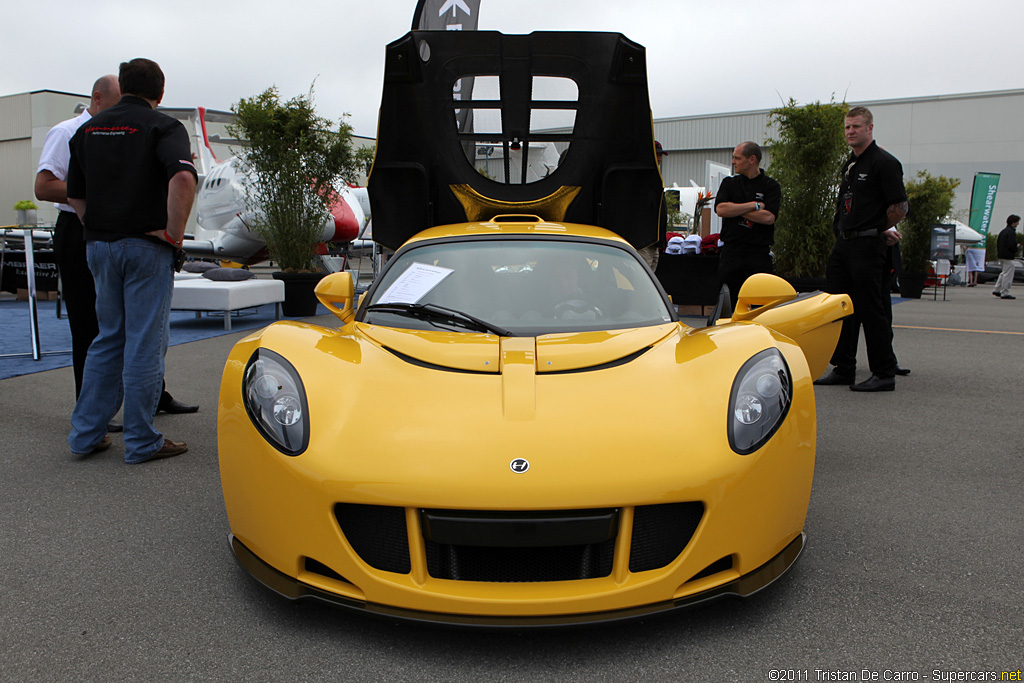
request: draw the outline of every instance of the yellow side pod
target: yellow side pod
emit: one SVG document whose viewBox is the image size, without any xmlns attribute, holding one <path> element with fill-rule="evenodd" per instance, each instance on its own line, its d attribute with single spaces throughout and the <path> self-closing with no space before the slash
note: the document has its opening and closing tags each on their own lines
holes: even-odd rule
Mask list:
<svg viewBox="0 0 1024 683">
<path fill-rule="evenodd" d="M 853 313 L 852 303 L 848 295 L 834 295 L 822 293 L 801 297 L 790 284 L 781 278 L 768 274 L 757 274 L 748 278 L 740 290 L 736 310 L 731 319 L 721 319 L 718 324 L 754 320 L 795 341 L 805 353 L 812 378 L 824 373 L 837 343 L 843 318 Z"/>
</svg>

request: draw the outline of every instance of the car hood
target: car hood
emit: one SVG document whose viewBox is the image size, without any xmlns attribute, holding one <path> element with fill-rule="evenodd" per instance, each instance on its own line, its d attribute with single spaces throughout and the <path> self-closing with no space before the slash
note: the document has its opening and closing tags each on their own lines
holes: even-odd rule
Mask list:
<svg viewBox="0 0 1024 683">
<path fill-rule="evenodd" d="M 470 334 L 462 332 L 422 331 L 391 328 L 359 323 L 355 323 L 356 333 L 407 360 L 434 367 L 471 372 L 502 373 L 510 365 L 526 363 L 533 364 L 536 373 L 564 372 L 604 367 L 631 358 L 658 343 L 678 327 L 675 323 L 647 327 L 599 331 L 551 334 L 534 337 L 501 337 L 491 334 Z"/>
</svg>

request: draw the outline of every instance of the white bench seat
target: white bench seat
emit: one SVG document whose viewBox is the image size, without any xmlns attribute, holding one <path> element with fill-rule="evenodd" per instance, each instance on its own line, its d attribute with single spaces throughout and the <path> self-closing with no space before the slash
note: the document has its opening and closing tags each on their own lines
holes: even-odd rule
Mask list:
<svg viewBox="0 0 1024 683">
<path fill-rule="evenodd" d="M 203 277 L 186 279 L 175 279 L 171 305 L 171 310 L 182 310 L 195 311 L 199 318 L 204 311 L 224 311 L 224 330 L 231 330 L 231 311 L 254 307 L 270 303 L 275 303 L 275 314 L 277 319 L 281 319 L 281 304 L 284 300 L 284 282 L 279 280 L 253 279 L 241 281 L 213 281 Z"/>
</svg>

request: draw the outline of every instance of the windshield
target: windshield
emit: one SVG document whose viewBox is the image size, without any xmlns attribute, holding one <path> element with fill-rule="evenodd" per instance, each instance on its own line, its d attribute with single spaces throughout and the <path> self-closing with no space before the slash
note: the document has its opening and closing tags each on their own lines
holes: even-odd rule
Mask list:
<svg viewBox="0 0 1024 683">
<path fill-rule="evenodd" d="M 424 304 L 466 314 L 519 337 L 553 333 L 613 329 L 661 324 L 673 320 L 668 307 L 647 271 L 630 251 L 606 245 L 557 240 L 490 239 L 475 241 L 453 241 L 413 247 L 394 258 L 375 289 L 362 317 L 365 322 L 398 328 L 459 330 L 466 328 L 440 316 L 424 315 Z"/>
</svg>

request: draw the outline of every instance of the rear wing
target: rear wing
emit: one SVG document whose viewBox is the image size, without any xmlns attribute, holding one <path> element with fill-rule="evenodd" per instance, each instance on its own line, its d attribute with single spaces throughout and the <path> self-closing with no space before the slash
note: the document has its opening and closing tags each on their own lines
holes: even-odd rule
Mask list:
<svg viewBox="0 0 1024 683">
<path fill-rule="evenodd" d="M 639 249 L 657 242 L 663 185 L 655 154 L 644 48 L 617 33 L 537 32 L 527 35 L 506 35 L 490 31 L 413 31 L 387 46 L 376 155 L 368 181 L 375 241 L 394 250 L 413 235 L 431 226 L 489 219 L 496 214 L 527 213 L 549 220 L 597 225 L 613 231 Z M 473 125 L 460 124 L 468 109 Z"/>
</svg>

